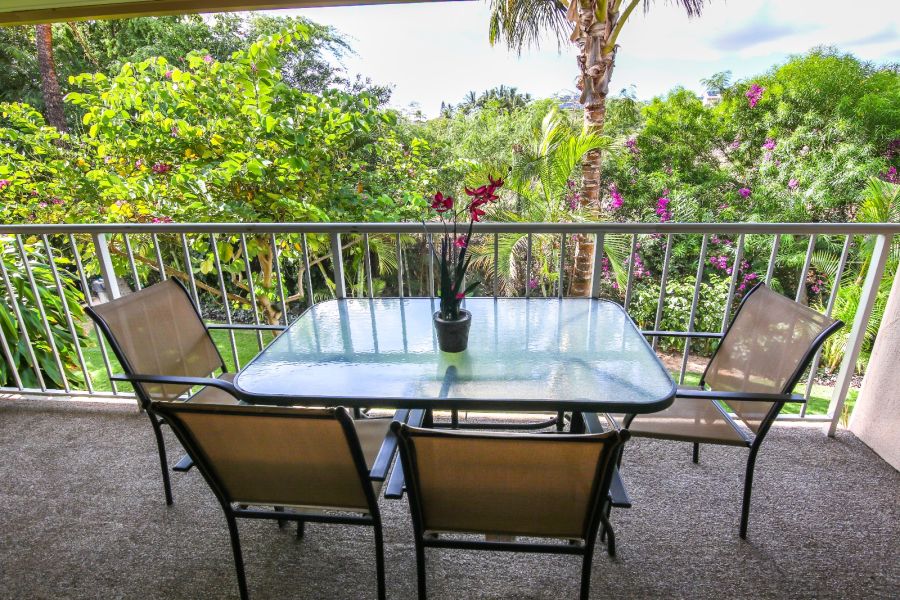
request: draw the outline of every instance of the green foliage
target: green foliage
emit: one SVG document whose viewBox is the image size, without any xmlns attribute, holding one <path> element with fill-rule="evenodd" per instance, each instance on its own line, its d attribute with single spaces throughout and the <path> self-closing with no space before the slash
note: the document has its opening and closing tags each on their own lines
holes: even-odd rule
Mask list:
<svg viewBox="0 0 900 600">
<path fill-rule="evenodd" d="M 59 295 L 50 265 L 43 249 L 34 244 L 23 244 L 24 260 L 10 237 L 1 238 L 3 268 L 17 299 L 15 307 L 8 293 L 0 294 L 0 327 L 10 351 L 13 364 L 24 386 L 34 388 L 39 387 L 38 373 L 49 388 L 63 389 L 65 377 L 70 383 L 83 383 L 83 375 L 78 366 L 76 341 L 66 316 L 66 308 L 73 319 L 74 332 L 79 344 L 84 344 L 86 337 L 80 326 L 86 316 L 80 304 L 81 294 L 71 276 L 63 270 L 59 270 L 63 294 Z M 0 356 L 0 386 L 11 386 L 15 383 L 13 370 L 4 351 Z M 20 329 L 16 310 L 26 325 L 24 333 Z M 58 351 L 63 370 L 61 371 L 55 359 L 54 351 Z M 45 328 L 40 312 L 43 307 L 49 328 Z M 35 285 L 29 283 L 25 260 Z M 65 259 L 56 258 L 56 264 L 63 267 Z"/>
</svg>

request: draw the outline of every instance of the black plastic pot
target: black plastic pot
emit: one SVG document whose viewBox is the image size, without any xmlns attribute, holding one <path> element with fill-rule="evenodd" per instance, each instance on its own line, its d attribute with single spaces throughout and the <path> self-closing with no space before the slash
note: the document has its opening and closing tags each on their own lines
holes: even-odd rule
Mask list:
<svg viewBox="0 0 900 600">
<path fill-rule="evenodd" d="M 435 312 L 433 316 L 434 326 L 437 334 L 439 349 L 444 352 L 463 352 L 467 347 L 469 330 L 471 323 L 471 313 L 466 310 L 460 310 L 460 319 L 451 321 L 442 319 L 439 312 Z"/>
</svg>

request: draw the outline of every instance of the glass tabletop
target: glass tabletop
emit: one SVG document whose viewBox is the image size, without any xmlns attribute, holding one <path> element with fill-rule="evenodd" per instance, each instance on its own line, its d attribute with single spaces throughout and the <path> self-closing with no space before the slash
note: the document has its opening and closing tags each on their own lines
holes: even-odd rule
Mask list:
<svg viewBox="0 0 900 600">
<path fill-rule="evenodd" d="M 473 318 L 467 351 L 447 354 L 439 350 L 431 319 L 439 301 L 427 298 L 337 299 L 313 305 L 237 375 L 235 385 L 256 403 L 470 409 L 475 410 L 568 410 L 642 413 L 659 411 L 670 405 L 675 392 L 674 382 L 624 310 L 616 303 L 588 298 L 474 298 L 464 301 Z"/>
</svg>

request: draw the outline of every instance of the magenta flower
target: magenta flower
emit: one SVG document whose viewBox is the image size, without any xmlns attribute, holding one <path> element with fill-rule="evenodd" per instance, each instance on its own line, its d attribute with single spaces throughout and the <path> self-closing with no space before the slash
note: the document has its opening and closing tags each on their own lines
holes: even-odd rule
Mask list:
<svg viewBox="0 0 900 600">
<path fill-rule="evenodd" d="M 736 138 L 731 142 L 730 147 L 732 149 L 737 149 L 741 146 L 741 142 L 739 138 Z"/>
<path fill-rule="evenodd" d="M 535 277 L 530 279 L 528 283 L 529 289 L 536 289 L 539 285 L 539 280 Z"/>
<path fill-rule="evenodd" d="M 453 208 L 454 200 L 451 196 L 444 197 L 441 192 L 437 192 L 434 196 L 430 207 L 439 213 L 443 213 Z"/>
<path fill-rule="evenodd" d="M 754 108 L 763 96 L 765 89 L 757 84 L 753 83 L 745 94 L 748 99 L 748 103 L 750 108 Z"/>
<path fill-rule="evenodd" d="M 466 236 L 462 235 L 461 235 L 456 238 L 453 245 L 459 248 L 463 248 L 467 247 L 467 243 Z"/>
<path fill-rule="evenodd" d="M 746 198 L 750 196 L 752 192 L 749 188 L 743 187 L 738 190 L 738 193 L 744 198 Z"/>
<path fill-rule="evenodd" d="M 793 190 L 797 188 L 799 184 L 798 180 L 794 178 L 791 178 L 788 183 L 787 185 L 789 189 Z"/>
<path fill-rule="evenodd" d="M 626 140 L 624 145 L 627 147 L 632 154 L 638 154 L 639 150 L 637 146 L 636 138 L 633 137 Z"/>
<path fill-rule="evenodd" d="M 672 214 L 668 207 L 670 200 L 668 197 L 669 190 L 667 189 L 663 191 L 663 197 L 658 198 L 655 212 L 659 217 L 661 222 L 666 222 L 671 220 Z"/>
<path fill-rule="evenodd" d="M 896 184 L 900 183 L 900 177 L 898 177 L 898 171 L 896 167 L 891 166 L 886 173 L 881 174 L 882 179 L 890 183 Z"/>
<path fill-rule="evenodd" d="M 164 174 L 172 170 L 172 165 L 167 163 L 156 162 L 152 167 L 152 171 L 157 174 Z"/>
<path fill-rule="evenodd" d="M 486 215 L 485 211 L 479 208 L 481 206 L 487 202 L 486 200 L 474 199 L 468 207 L 470 214 L 472 222 L 480 222 L 480 217 Z"/>
<path fill-rule="evenodd" d="M 609 191 L 611 199 L 609 205 L 610 210 L 617 210 L 623 206 L 624 201 L 615 183 L 611 183 L 609 187 Z"/>
<path fill-rule="evenodd" d="M 460 292 L 456 294 L 455 298 L 458 300 L 464 299 L 465 295 L 464 293 Z"/>
<path fill-rule="evenodd" d="M 776 142 L 775 140 L 771 138 L 767 138 L 765 142 L 762 146 L 763 149 L 770 150 L 774 150 L 776 146 Z"/>
<path fill-rule="evenodd" d="M 11 185 L 11 181 L 7 179 L 0 179 L 0 191 Z"/>
<path fill-rule="evenodd" d="M 203 57 L 203 61 L 207 64 L 211 64 L 214 60 L 212 56 L 208 54 Z"/>
<path fill-rule="evenodd" d="M 171 79 L 173 74 L 173 71 L 170 69 L 165 72 L 164 77 L 167 79 Z"/>
<path fill-rule="evenodd" d="M 174 221 L 170 218 L 172 217 L 165 216 L 161 217 L 156 217 L 152 218 L 152 223 L 171 223 Z"/>
</svg>

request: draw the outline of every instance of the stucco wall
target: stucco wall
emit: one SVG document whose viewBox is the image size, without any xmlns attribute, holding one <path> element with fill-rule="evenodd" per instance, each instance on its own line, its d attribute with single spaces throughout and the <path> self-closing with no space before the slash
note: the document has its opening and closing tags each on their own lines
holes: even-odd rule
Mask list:
<svg viewBox="0 0 900 600">
<path fill-rule="evenodd" d="M 900 277 L 895 277 L 883 320 L 863 382 L 860 394 L 849 424 L 852 432 L 896 469 L 900 470 Z"/>
</svg>

